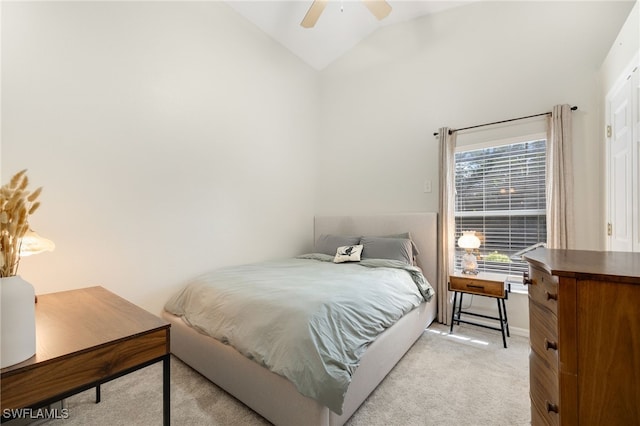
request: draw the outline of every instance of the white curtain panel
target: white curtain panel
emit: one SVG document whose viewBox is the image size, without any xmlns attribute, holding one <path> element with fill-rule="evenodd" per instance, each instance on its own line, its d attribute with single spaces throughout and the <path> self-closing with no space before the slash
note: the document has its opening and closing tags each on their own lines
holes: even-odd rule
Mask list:
<svg viewBox="0 0 640 426">
<path fill-rule="evenodd" d="M 454 269 L 455 235 L 455 219 L 454 215 L 455 191 L 455 155 L 456 133 L 449 134 L 450 128 L 444 127 L 439 129 L 440 159 L 440 196 L 439 215 L 440 219 L 439 228 L 440 246 L 439 244 L 438 277 L 437 293 L 438 301 L 438 321 L 447 325 L 451 315 L 452 304 L 448 289 L 448 281 L 450 272 Z"/>
<path fill-rule="evenodd" d="M 571 107 L 567 104 L 554 106 L 548 124 L 546 169 L 547 225 L 547 247 L 561 249 L 574 248 L 574 243 L 573 183 L 572 146 L 572 114 Z"/>
</svg>

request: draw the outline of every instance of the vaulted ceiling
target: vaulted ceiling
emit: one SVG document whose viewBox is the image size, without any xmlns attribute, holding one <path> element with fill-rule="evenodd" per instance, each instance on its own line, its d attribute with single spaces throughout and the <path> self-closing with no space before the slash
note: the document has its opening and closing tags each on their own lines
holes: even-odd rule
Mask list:
<svg viewBox="0 0 640 426">
<path fill-rule="evenodd" d="M 304 28 L 299 25 L 314 0 L 248 1 L 228 0 L 227 4 L 314 68 L 320 70 L 324 68 L 379 28 L 410 20 L 429 14 L 470 3 L 479 0 L 465 1 L 448 0 L 442 1 L 401 1 L 387 0 L 392 9 L 390 14 L 379 22 L 361 1 L 350 1 L 332 0 L 328 2 L 324 11 L 313 28 Z"/>
</svg>

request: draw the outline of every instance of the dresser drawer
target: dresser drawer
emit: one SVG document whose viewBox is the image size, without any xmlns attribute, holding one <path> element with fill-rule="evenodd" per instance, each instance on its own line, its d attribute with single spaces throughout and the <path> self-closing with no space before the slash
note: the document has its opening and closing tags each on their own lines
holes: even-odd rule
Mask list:
<svg viewBox="0 0 640 426">
<path fill-rule="evenodd" d="M 536 352 L 551 366 L 557 369 L 558 363 L 558 327 L 556 315 L 534 303 L 529 303 L 529 310 L 530 332 L 530 344 L 532 349 Z"/>
<path fill-rule="evenodd" d="M 501 282 L 485 280 L 473 277 L 450 276 L 449 281 L 449 291 L 461 291 L 467 293 L 476 294 L 484 296 L 488 296 L 504 298 L 505 296 L 505 285 Z"/>
<path fill-rule="evenodd" d="M 529 267 L 531 283 L 528 287 L 529 296 L 530 300 L 548 309 L 555 314 L 557 314 L 558 282 L 557 277 L 551 275 L 541 270 L 534 267 Z"/>
<path fill-rule="evenodd" d="M 538 416 L 545 420 L 542 424 L 559 425 L 559 384 L 557 368 L 549 365 L 534 351 L 531 351 L 529 356 L 530 372 L 530 394 L 532 405 L 532 420 Z M 533 426 L 539 424 L 531 422 Z"/>
<path fill-rule="evenodd" d="M 534 426 L 542 425 L 546 425 L 550 424 L 549 416 L 545 413 L 536 405 L 532 403 L 531 406 L 531 425 Z M 555 421 L 557 422 L 551 424 L 559 424 L 559 422 Z"/>
</svg>

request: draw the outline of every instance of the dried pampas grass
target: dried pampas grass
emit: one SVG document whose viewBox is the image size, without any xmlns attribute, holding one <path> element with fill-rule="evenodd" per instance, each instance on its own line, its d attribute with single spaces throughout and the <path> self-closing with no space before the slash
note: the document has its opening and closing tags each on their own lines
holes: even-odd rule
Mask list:
<svg viewBox="0 0 640 426">
<path fill-rule="evenodd" d="M 22 238 L 29 228 L 28 217 L 38 209 L 40 203 L 36 201 L 42 190 L 41 186 L 31 193 L 27 189 L 29 182 L 25 169 L 13 176 L 9 183 L 0 188 L 0 277 L 8 277 L 16 275 L 20 259 L 20 246 Z"/>
</svg>

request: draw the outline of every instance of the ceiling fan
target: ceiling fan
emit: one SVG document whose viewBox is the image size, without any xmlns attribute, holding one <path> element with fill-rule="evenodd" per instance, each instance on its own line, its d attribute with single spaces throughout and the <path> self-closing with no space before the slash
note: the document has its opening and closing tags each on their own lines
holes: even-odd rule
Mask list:
<svg viewBox="0 0 640 426">
<path fill-rule="evenodd" d="M 313 28 L 323 11 L 328 1 L 329 0 L 314 0 L 307 12 L 300 25 L 305 28 Z M 376 18 L 380 20 L 388 16 L 392 9 L 390 5 L 384 0 L 362 0 L 365 5 Z"/>
</svg>

